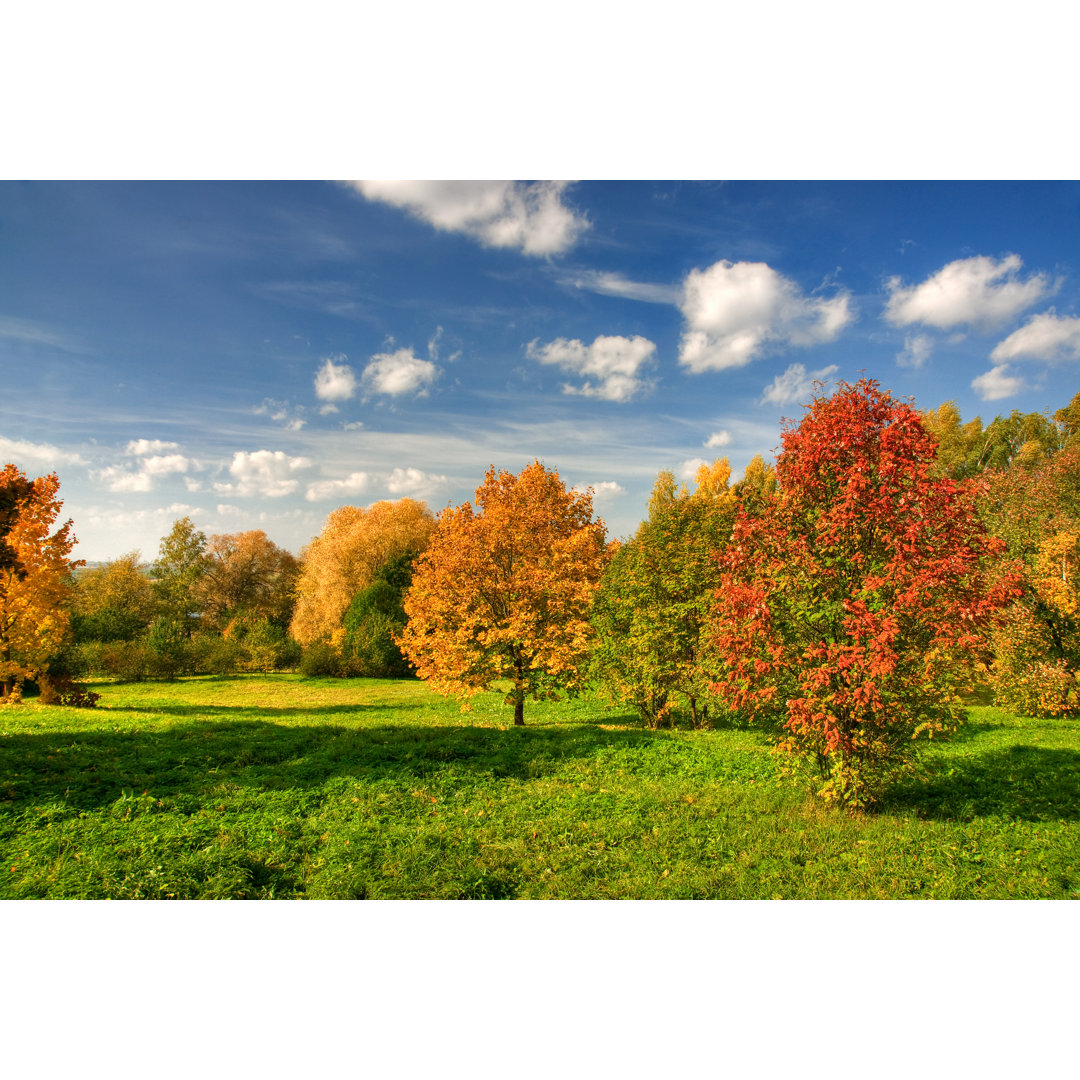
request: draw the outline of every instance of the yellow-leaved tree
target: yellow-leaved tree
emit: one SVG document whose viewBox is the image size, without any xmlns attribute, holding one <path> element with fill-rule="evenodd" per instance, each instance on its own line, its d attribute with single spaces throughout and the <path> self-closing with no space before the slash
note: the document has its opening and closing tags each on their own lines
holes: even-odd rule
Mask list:
<svg viewBox="0 0 1080 1080">
<path fill-rule="evenodd" d="M 476 509 L 469 502 L 442 510 L 426 553 L 415 563 L 412 585 L 404 603 L 408 621 L 399 643 L 402 651 L 438 692 L 457 695 L 467 708 L 468 699 L 501 678 L 513 683 L 505 701 L 514 705 L 514 724 L 524 724 L 524 698 L 552 697 L 559 688 L 577 689 L 583 681 L 593 632 L 589 620 L 591 602 L 609 556 L 603 521 L 593 519 L 592 492 L 567 491 L 557 472 L 536 461 L 517 475 L 490 467 L 476 493 Z"/>
<path fill-rule="evenodd" d="M 323 530 L 301 553 L 302 564 L 296 586 L 296 604 L 289 632 L 304 645 L 342 633 L 343 618 L 354 597 L 371 584 L 377 571 L 390 560 L 398 556 L 418 554 L 425 549 L 435 525 L 434 519 L 423 502 L 404 498 L 395 502 L 379 501 L 367 508 L 346 506 L 331 513 Z"/>
<path fill-rule="evenodd" d="M 35 677 L 46 670 L 50 657 L 60 649 L 68 632 L 69 617 L 67 607 L 70 590 L 69 580 L 72 569 L 83 561 L 72 562 L 68 557 L 75 543 L 70 520 L 56 531 L 50 531 L 63 503 L 56 497 L 60 482 L 55 473 L 31 481 L 15 466 L 9 463 L 0 475 L 0 681 L 3 699 L 9 700 L 25 679 Z"/>
</svg>

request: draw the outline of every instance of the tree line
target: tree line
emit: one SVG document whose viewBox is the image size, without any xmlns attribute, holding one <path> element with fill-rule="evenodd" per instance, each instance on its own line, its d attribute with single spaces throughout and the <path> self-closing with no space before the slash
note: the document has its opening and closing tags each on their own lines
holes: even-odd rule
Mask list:
<svg viewBox="0 0 1080 1080">
<path fill-rule="evenodd" d="M 526 700 L 577 692 L 592 682 L 638 711 L 648 725 L 709 727 L 719 717 L 769 724 L 791 770 L 809 775 L 817 793 L 848 805 L 864 805 L 909 758 L 918 738 L 954 729 L 972 692 L 982 690 L 1017 712 L 1061 716 L 1080 712 L 1080 393 L 1051 417 L 1032 413 L 963 422 L 953 402 L 921 414 L 868 379 L 816 393 L 800 421 L 785 422 L 774 466 L 756 457 L 734 485 L 726 458 L 701 467 L 691 490 L 666 471 L 657 476 L 645 521 L 626 543 L 609 542 L 587 492 L 568 491 L 556 472 L 535 461 L 517 474 L 490 468 L 473 501 L 432 514 L 413 499 L 338 509 L 297 560 L 258 531 L 206 537 L 186 517 L 176 522 L 149 567 L 134 553 L 87 571 L 70 564 L 71 522 L 50 533 L 60 508 L 55 475 L 31 481 L 9 465 L 0 482 L 0 679 L 10 700 L 23 680 L 40 676 L 139 678 L 281 669 L 344 677 L 418 675 L 462 701 L 500 681 L 517 724 L 523 724 Z"/>
</svg>

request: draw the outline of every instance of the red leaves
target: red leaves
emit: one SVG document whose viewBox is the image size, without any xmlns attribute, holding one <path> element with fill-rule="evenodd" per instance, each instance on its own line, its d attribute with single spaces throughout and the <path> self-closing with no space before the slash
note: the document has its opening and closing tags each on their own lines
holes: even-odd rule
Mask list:
<svg viewBox="0 0 1080 1080">
<path fill-rule="evenodd" d="M 933 475 L 935 444 L 915 411 L 865 379 L 815 400 L 800 424 L 787 427 L 777 465 L 781 494 L 762 501 L 756 517 L 739 514 L 731 547 L 720 559 L 722 577 L 714 611 L 714 646 L 721 659 L 714 688 L 751 714 L 786 699 L 786 722 L 798 750 L 842 773 L 850 790 L 858 791 L 860 767 L 867 776 L 880 766 L 928 715 L 937 719 L 955 716 L 954 692 L 962 669 L 1016 582 L 1008 572 L 992 577 L 989 569 L 1000 551 L 975 514 L 974 491 Z"/>
</svg>

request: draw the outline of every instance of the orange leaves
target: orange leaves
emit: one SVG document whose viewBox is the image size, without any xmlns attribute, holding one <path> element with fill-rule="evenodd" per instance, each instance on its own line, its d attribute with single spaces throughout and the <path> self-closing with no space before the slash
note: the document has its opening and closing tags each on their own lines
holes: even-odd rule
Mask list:
<svg viewBox="0 0 1080 1080">
<path fill-rule="evenodd" d="M 56 497 L 60 482 L 55 473 L 29 481 L 14 465 L 8 465 L 0 475 L 0 674 L 5 697 L 17 683 L 46 669 L 49 657 L 61 646 L 67 633 L 68 617 L 65 607 L 70 591 L 68 580 L 71 569 L 82 561 L 73 563 L 68 558 L 75 542 L 69 521 L 54 533 L 50 531 L 63 503 Z"/>
<path fill-rule="evenodd" d="M 366 508 L 347 506 L 330 513 L 322 533 L 309 544 L 302 554 L 302 565 L 296 587 L 297 601 L 290 630 L 295 638 L 305 644 L 327 637 L 339 627 L 353 597 L 371 584 L 377 570 L 395 556 L 423 551 L 436 524 L 424 503 L 405 498 L 395 502 L 381 501 Z"/>
<path fill-rule="evenodd" d="M 592 519 L 591 493 L 567 492 L 557 473 L 535 461 L 518 475 L 490 468 L 476 494 L 476 509 L 468 502 L 440 513 L 428 550 L 416 563 L 412 586 L 404 602 L 408 620 L 400 645 L 420 673 L 439 691 L 469 697 L 499 678 L 510 678 L 518 717 L 525 694 L 538 694 L 551 684 L 574 685 L 580 681 L 591 636 L 588 607 L 608 556 L 603 523 Z"/>
</svg>

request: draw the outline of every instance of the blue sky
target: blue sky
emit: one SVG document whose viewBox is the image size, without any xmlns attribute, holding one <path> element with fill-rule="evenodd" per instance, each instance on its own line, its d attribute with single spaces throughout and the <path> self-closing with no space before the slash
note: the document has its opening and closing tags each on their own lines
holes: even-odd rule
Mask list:
<svg viewBox="0 0 1080 1080">
<path fill-rule="evenodd" d="M 924 409 L 955 399 L 965 419 L 1013 410 L 1054 410 L 1080 389 L 1079 183 L 378 182 L 92 182 L 0 183 L 0 363 L 9 392 L 0 403 L 0 456 L 35 474 L 56 468 L 83 558 L 99 561 L 138 548 L 149 560 L 174 519 L 186 513 L 208 533 L 259 528 L 296 553 L 336 507 L 410 495 L 438 508 L 470 498 L 489 464 L 517 471 L 536 455 L 572 485 L 596 488 L 595 506 L 615 536 L 636 529 L 658 470 L 692 473 L 695 461 L 726 455 L 737 473 L 756 452 L 769 457 L 778 444 L 781 416 L 799 417 L 813 378 L 854 380 L 862 372 Z"/>
</svg>

